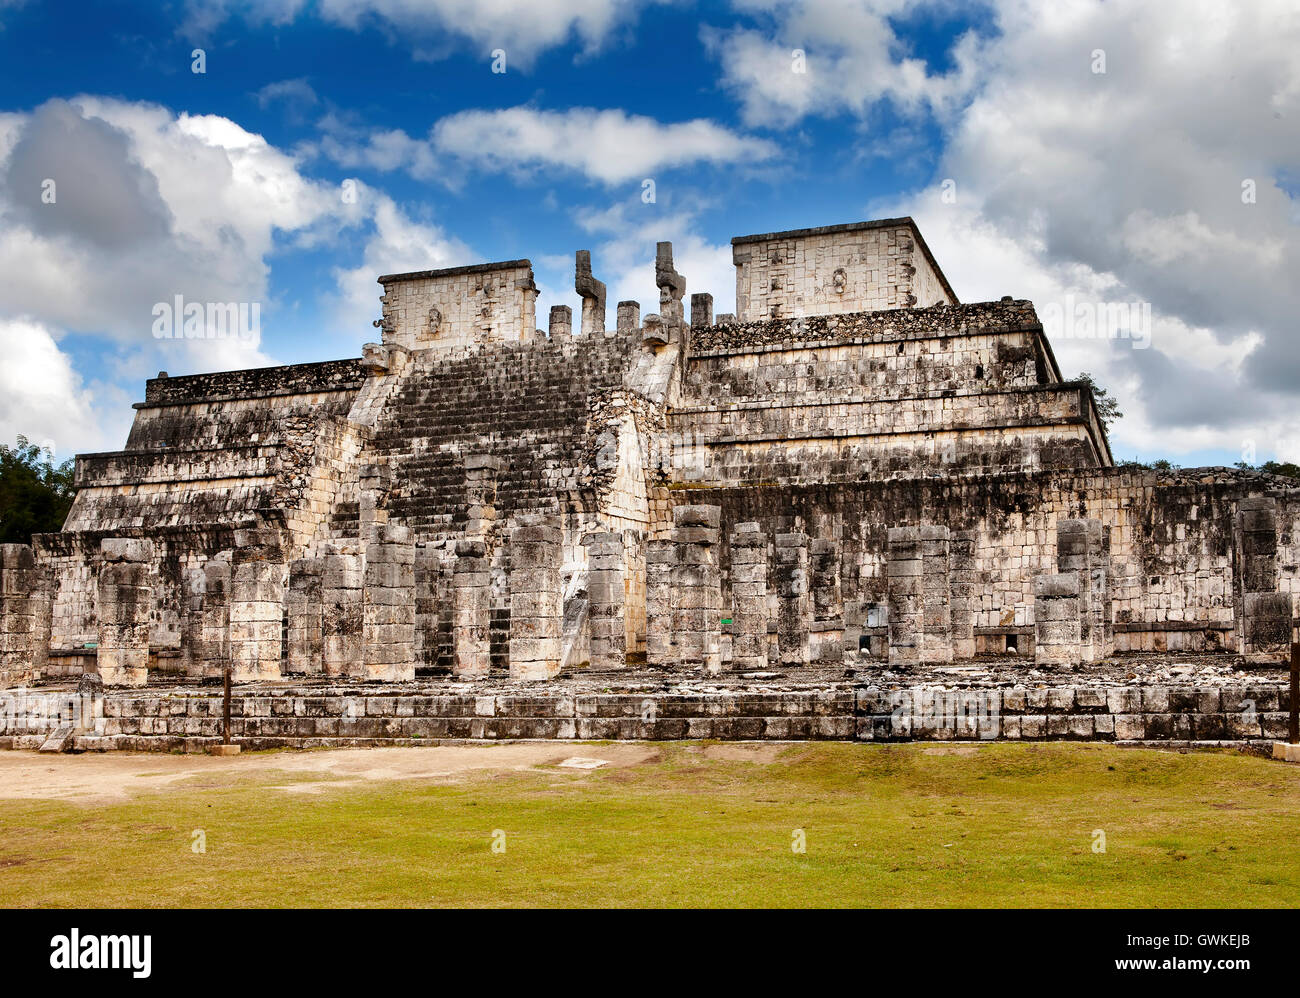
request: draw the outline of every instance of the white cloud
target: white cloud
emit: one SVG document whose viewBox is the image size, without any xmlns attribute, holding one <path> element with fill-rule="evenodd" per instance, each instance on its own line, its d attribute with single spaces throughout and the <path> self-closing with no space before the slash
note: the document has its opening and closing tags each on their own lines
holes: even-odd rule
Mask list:
<svg viewBox="0 0 1300 998">
<path fill-rule="evenodd" d="M 615 109 L 573 108 L 559 112 L 521 106 L 506 109 L 462 111 L 437 121 L 426 140 L 413 138 L 401 129 L 363 131 L 329 114 L 321 122 L 322 138 L 303 147 L 304 154 L 324 156 L 345 167 L 385 171 L 404 170 L 418 179 L 449 178 L 449 172 L 468 166 L 481 170 L 524 172 L 541 169 L 570 170 L 606 185 L 655 177 L 659 172 L 696 164 L 743 166 L 775 157 L 778 148 L 770 141 L 746 136 L 702 118 L 673 124 Z"/>
<path fill-rule="evenodd" d="M 665 124 L 654 119 L 617 110 L 574 108 L 560 112 L 517 107 L 495 111 L 467 110 L 439 120 L 433 131 L 434 144 L 440 152 L 455 155 L 484 168 L 501 169 L 553 166 L 570 169 L 607 184 L 653 176 L 659 171 L 692 164 L 742 164 L 774 157 L 777 148 L 768 141 L 745 136 L 704 119 Z"/>
<path fill-rule="evenodd" d="M 462 48 L 466 41 L 480 52 L 486 62 L 492 49 L 505 49 L 509 68 L 530 69 L 540 52 L 577 41 L 586 55 L 598 50 L 620 29 L 632 23 L 647 0 L 378 0 L 321 0 L 310 7 L 300 0 L 189 0 L 183 35 L 198 38 L 209 35 L 229 17 L 239 15 L 253 22 L 288 23 L 307 10 L 327 22 L 351 29 L 371 28 L 377 24 L 387 30 L 395 41 L 411 46 L 416 56 L 435 59 L 450 53 L 453 38 Z"/>
<path fill-rule="evenodd" d="M 57 462 L 70 457 L 73 450 L 107 449 L 120 446 L 130 421 L 130 409 L 125 407 L 115 420 L 105 421 L 95 405 L 95 398 L 59 348 L 50 329 L 40 323 L 24 318 L 10 319 L 0 318 L 0 356 L 4 356 L 4 364 L 0 366 L 0 441 L 11 446 L 19 434 L 53 452 Z"/>
<path fill-rule="evenodd" d="M 370 324 L 379 317 L 381 288 L 375 281 L 382 275 L 465 265 L 477 261 L 473 251 L 458 240 L 448 236 L 438 226 L 413 220 L 388 196 L 361 185 L 359 189 L 360 200 L 372 203 L 373 231 L 366 243 L 361 261 L 353 268 L 336 267 L 335 276 L 339 293 L 338 314 L 346 328 L 357 330 L 357 335 L 380 337 Z"/>
<path fill-rule="evenodd" d="M 975 85 L 980 42 L 973 33 L 964 34 L 951 51 L 955 69 L 936 73 L 924 61 L 907 55 L 890 19 L 915 15 L 924 7 L 947 7 L 945 0 L 919 4 L 905 0 L 819 0 L 805 4 L 790 0 L 750 0 L 733 4 L 743 11 L 760 16 L 765 28 L 704 26 L 700 34 L 707 47 L 721 59 L 724 86 L 741 102 L 743 116 L 749 124 L 787 126 L 810 114 L 864 113 L 876 102 L 888 99 L 904 109 L 946 112 L 965 97 Z"/>
</svg>

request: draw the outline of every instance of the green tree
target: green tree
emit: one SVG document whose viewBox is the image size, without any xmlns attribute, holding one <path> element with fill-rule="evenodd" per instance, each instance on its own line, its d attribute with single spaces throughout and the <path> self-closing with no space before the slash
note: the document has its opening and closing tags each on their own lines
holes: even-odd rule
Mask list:
<svg viewBox="0 0 1300 998">
<path fill-rule="evenodd" d="M 1113 422 L 1123 417 L 1116 399 L 1110 394 L 1108 390 L 1099 386 L 1091 374 L 1087 372 L 1082 372 L 1073 380 L 1088 385 L 1091 389 L 1099 417 L 1105 429 L 1109 430 Z"/>
<path fill-rule="evenodd" d="M 32 534 L 60 531 L 70 509 L 73 498 L 73 460 L 68 460 L 56 466 L 52 463 L 52 454 L 18 435 L 16 448 L 0 444 L 0 543 L 30 543 Z"/>
</svg>

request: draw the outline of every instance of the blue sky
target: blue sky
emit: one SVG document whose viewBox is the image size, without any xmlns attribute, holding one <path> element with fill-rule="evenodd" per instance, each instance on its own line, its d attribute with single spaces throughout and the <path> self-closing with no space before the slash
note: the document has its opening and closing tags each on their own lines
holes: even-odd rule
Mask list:
<svg viewBox="0 0 1300 998">
<path fill-rule="evenodd" d="M 728 238 L 740 234 L 911 213 L 963 301 L 1014 295 L 1045 303 L 1150 303 L 1149 337 L 1052 340 L 1067 375 L 1088 369 L 1117 394 L 1127 415 L 1111 433 L 1116 456 L 1167 457 L 1186 465 L 1300 457 L 1294 276 L 1300 263 L 1295 178 L 1300 172 L 1300 21 L 1291 4 L 1020 2 L 903 4 L 897 0 L 751 0 L 701 5 L 614 0 L 559 0 L 545 4 L 451 0 L 217 0 L 79 5 L 0 0 L 0 345 L 0 433 L 43 440 L 59 454 L 120 447 L 147 375 L 357 356 L 378 314 L 378 273 L 528 256 L 541 286 L 539 325 L 551 304 L 572 303 L 572 252 L 587 247 L 612 296 L 654 304 L 653 242 L 672 238 L 690 290 L 712 291 L 722 312 L 734 298 Z M 180 293 L 187 300 L 259 302 L 258 341 L 162 341 L 151 335 L 152 307 Z M 44 180 L 57 181 L 56 203 L 40 202 Z M 504 50 L 506 73 L 492 72 L 495 50 Z M 205 73 L 192 72 L 194 49 L 202 49 Z"/>
</svg>

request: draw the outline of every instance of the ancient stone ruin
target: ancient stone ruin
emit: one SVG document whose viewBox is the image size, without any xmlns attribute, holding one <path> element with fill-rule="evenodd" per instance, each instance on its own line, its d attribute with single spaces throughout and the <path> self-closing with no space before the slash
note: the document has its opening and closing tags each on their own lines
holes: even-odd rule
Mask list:
<svg viewBox="0 0 1300 998">
<path fill-rule="evenodd" d="M 825 679 L 805 700 L 737 708 L 728 716 L 786 721 L 739 724 L 719 737 L 911 737 L 861 685 L 836 683 L 872 667 L 899 678 L 996 660 L 1001 688 L 1029 671 L 1064 673 L 1125 654 L 1218 653 L 1253 666 L 1283 661 L 1291 643 L 1300 496 L 1284 479 L 1223 468 L 1163 473 L 1115 466 L 1089 385 L 1063 379 L 1032 303 L 1020 299 L 961 304 L 909 217 L 734 238 L 737 313 L 714 316 L 711 294 L 690 294 L 666 242 L 656 252 L 657 313 L 619 301 L 610 327 L 604 287 L 586 250 L 576 253 L 577 309 L 558 305 L 540 330 L 528 260 L 382 276 L 380 338 L 351 360 L 149 380 L 123 451 L 77 456 L 75 502 L 62 532 L 0 548 L 0 686 L 29 688 L 96 674 L 107 688 L 188 690 L 198 704 L 229 669 L 245 735 L 256 734 L 261 699 L 301 688 L 411 689 L 448 699 L 431 734 L 676 737 L 717 730 L 660 702 L 647 722 L 634 696 L 616 709 L 527 696 L 584 677 Z M 1105 693 L 1060 715 L 1089 718 L 1086 737 L 1118 736 L 1093 716 L 1173 716 Z M 149 700 L 117 699 L 121 731 L 211 737 L 212 724 L 150 725 Z M 1240 736 L 1267 736 L 1279 692 L 1257 689 L 1262 719 Z M 382 731 L 359 724 L 312 729 L 339 736 Z M 1232 727 L 1220 696 L 1216 724 L 1192 738 Z M 472 693 L 513 685 L 520 702 Z M 1047 701 L 1034 729 L 1052 734 Z M 210 703 L 188 720 L 214 721 Z M 378 716 L 403 716 L 385 700 Z"/>
</svg>

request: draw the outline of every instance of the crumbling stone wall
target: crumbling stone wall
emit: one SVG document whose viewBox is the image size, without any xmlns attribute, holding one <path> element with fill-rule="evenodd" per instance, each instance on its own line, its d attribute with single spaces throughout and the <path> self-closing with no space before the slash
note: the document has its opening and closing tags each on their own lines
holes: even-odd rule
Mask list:
<svg viewBox="0 0 1300 998">
<path fill-rule="evenodd" d="M 742 319 L 881 310 L 957 301 L 911 219 L 890 219 L 733 238 L 733 261 L 737 266 L 736 313 Z"/>
</svg>

